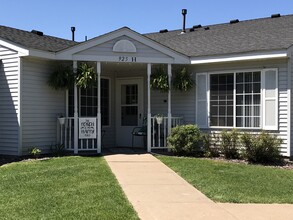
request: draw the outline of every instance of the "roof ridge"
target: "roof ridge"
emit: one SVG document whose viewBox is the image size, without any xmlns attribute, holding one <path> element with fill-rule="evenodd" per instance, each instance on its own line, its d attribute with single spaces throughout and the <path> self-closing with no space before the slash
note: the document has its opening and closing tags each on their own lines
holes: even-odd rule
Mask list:
<svg viewBox="0 0 293 220">
<path fill-rule="evenodd" d="M 266 17 L 256 18 L 252 19 L 242 20 L 239 19 L 239 22 L 236 24 L 249 22 L 256 21 L 270 19 L 274 19 L 288 17 L 293 16 L 293 14 L 289 14 L 287 15 L 281 15 L 281 16 L 276 18 Z M 209 27 L 213 27 L 225 25 L 230 25 L 230 21 L 223 23 L 212 24 L 206 25 L 202 25 L 202 27 L 200 28 Z M 167 32 L 166 33 L 182 31 L 182 29 L 178 29 L 170 30 L 166 29 L 169 31 Z M 154 32 L 146 33 L 142 34 L 144 35 L 159 34 L 159 30 L 158 32 Z M 186 30 L 192 29 L 192 27 L 187 27 Z M 161 32 L 160 34 L 162 34 Z"/>
</svg>

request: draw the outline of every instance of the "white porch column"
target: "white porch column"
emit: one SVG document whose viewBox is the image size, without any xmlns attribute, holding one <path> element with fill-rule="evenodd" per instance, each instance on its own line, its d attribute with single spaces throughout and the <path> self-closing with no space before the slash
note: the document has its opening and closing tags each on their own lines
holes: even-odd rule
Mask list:
<svg viewBox="0 0 293 220">
<path fill-rule="evenodd" d="M 151 100 L 150 83 L 151 69 L 151 65 L 149 62 L 147 65 L 147 96 L 148 100 L 147 111 L 147 152 L 151 152 Z"/>
<path fill-rule="evenodd" d="M 101 88 L 100 90 L 101 84 L 101 63 L 99 62 L 97 62 L 97 105 L 98 103 L 97 112 L 97 153 L 101 153 Z"/>
<path fill-rule="evenodd" d="M 68 125 L 69 109 L 69 89 L 67 88 L 65 93 L 66 99 L 66 104 L 65 119 L 65 137 L 64 146 L 66 150 L 68 146 L 67 147 L 68 143 L 67 132 Z M 61 144 L 63 144 L 62 142 Z"/>
<path fill-rule="evenodd" d="M 171 131 L 171 116 L 172 118 L 171 109 L 171 85 L 172 73 L 171 64 L 168 64 L 168 81 L 169 85 L 168 96 L 168 135 L 170 135 Z"/>
<path fill-rule="evenodd" d="M 77 154 L 78 152 L 78 96 L 77 87 L 75 83 L 74 86 L 74 154 Z M 77 73 L 77 61 L 73 61 L 73 70 L 75 76 Z"/>
</svg>

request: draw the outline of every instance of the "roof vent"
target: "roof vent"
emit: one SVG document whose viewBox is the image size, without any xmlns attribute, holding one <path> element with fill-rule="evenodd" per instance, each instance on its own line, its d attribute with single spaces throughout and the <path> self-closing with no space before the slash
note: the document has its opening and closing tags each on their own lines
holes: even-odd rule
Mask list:
<svg viewBox="0 0 293 220">
<path fill-rule="evenodd" d="M 202 27 L 202 25 L 198 24 L 200 25 L 195 25 L 194 24 L 193 29 L 197 29 Z"/>
<path fill-rule="evenodd" d="M 204 27 L 204 30 L 209 30 L 211 28 L 207 26 L 208 27 Z"/>
<path fill-rule="evenodd" d="M 282 16 L 279 14 L 273 14 L 272 13 L 271 18 L 277 18 Z"/>
<path fill-rule="evenodd" d="M 234 24 L 239 22 L 239 20 L 237 19 L 233 20 L 230 20 L 230 24 Z"/>
<path fill-rule="evenodd" d="M 187 9 L 182 9 L 183 20 L 183 24 L 181 34 L 184 34 L 186 31 L 185 27 L 186 21 L 186 19 Z"/>
<path fill-rule="evenodd" d="M 35 30 L 32 30 L 31 33 L 33 33 L 39 36 L 43 36 L 43 32 Z"/>
<path fill-rule="evenodd" d="M 160 33 L 167 33 L 168 31 L 168 29 L 163 29 L 158 32 Z"/>
<path fill-rule="evenodd" d="M 190 32 L 194 32 L 194 28 L 190 28 L 189 30 Z"/>
</svg>

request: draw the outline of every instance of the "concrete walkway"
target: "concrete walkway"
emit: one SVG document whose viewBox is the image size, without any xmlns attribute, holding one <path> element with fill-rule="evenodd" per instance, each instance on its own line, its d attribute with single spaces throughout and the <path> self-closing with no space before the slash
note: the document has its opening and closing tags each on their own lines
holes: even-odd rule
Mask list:
<svg viewBox="0 0 293 220">
<path fill-rule="evenodd" d="M 199 191 L 193 187 L 173 171 L 153 156 L 149 154 L 135 154 L 129 155 L 117 154 L 115 155 L 107 155 L 105 158 L 116 177 L 129 200 L 142 220 L 165 220 L 205 219 L 215 219 L 220 220 L 239 219 L 243 220 L 252 219 L 262 220 L 267 219 L 287 219 L 293 217 L 293 205 L 270 205 L 224 204 L 215 203 L 209 199 Z"/>
</svg>

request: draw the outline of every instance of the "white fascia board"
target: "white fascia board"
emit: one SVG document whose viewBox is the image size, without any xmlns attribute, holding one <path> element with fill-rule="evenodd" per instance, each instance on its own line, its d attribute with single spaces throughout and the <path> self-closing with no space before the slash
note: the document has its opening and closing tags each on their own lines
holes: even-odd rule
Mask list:
<svg viewBox="0 0 293 220">
<path fill-rule="evenodd" d="M 56 54 L 54 52 L 50 52 L 33 49 L 30 49 L 29 52 L 29 54 L 27 55 L 40 58 L 50 59 L 54 60 L 52 59 L 56 59 Z"/>
<path fill-rule="evenodd" d="M 239 61 L 258 60 L 265 59 L 280 58 L 284 58 L 288 57 L 287 51 L 285 50 L 283 51 L 277 51 L 269 52 L 263 53 L 265 52 L 256 53 L 240 54 L 223 56 L 219 56 L 201 57 L 192 57 L 191 60 L 191 64 L 204 64 L 215 63 L 226 62 Z"/>
<path fill-rule="evenodd" d="M 28 49 L 16 44 L 12 42 L 8 42 L 7 40 L 4 40 L 0 38 L 0 45 L 1 45 L 10 49 L 18 52 L 19 57 L 27 56 L 31 56 L 36 57 L 48 59 L 56 59 L 55 53 L 51 52 L 49 52 L 33 49 Z"/>
<path fill-rule="evenodd" d="M 79 52 L 104 43 L 119 37 L 123 36 L 127 36 L 160 52 L 169 56 L 174 59 L 173 63 L 191 64 L 190 63 L 190 59 L 186 56 L 170 49 L 144 36 L 139 34 L 128 28 L 122 28 L 117 30 L 82 43 L 80 44 L 64 50 L 57 53 L 56 56 L 57 59 L 71 60 L 75 54 Z"/>
<path fill-rule="evenodd" d="M 0 39 L 0 45 L 3 45 L 1 46 L 6 47 L 10 49 L 18 52 L 20 56 L 28 56 L 29 52 L 29 50 L 23 47 L 12 42 L 10 42 L 1 38 Z"/>
</svg>

